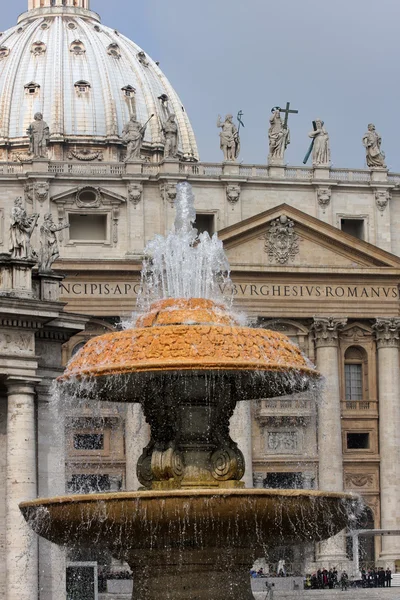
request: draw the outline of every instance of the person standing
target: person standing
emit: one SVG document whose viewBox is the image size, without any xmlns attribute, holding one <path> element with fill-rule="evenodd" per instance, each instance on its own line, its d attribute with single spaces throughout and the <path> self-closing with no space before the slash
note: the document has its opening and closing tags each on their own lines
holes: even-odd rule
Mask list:
<svg viewBox="0 0 400 600">
<path fill-rule="evenodd" d="M 387 568 L 385 573 L 385 577 L 386 587 L 391 587 L 392 576 L 392 572 L 391 572 L 390 568 Z"/>
</svg>

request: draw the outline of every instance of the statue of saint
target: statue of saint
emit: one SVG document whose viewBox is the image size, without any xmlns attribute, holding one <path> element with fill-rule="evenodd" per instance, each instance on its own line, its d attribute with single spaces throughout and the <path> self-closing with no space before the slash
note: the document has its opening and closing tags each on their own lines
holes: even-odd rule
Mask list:
<svg viewBox="0 0 400 600">
<path fill-rule="evenodd" d="M 27 133 L 30 138 L 30 153 L 36 158 L 46 158 L 47 151 L 47 147 L 49 143 L 50 136 L 49 127 L 47 123 L 43 119 L 43 115 L 39 112 L 34 115 L 34 120 L 29 127 Z"/>
<path fill-rule="evenodd" d="M 171 113 L 163 126 L 163 131 L 165 139 L 164 152 L 164 158 L 176 158 L 178 153 L 178 128 L 177 124 L 175 120 L 175 114 Z"/>
<path fill-rule="evenodd" d="M 59 252 L 58 241 L 56 235 L 57 232 L 69 227 L 69 223 L 62 223 L 58 225 L 55 224 L 51 213 L 46 213 L 44 216 L 44 221 L 40 229 L 40 237 L 41 245 L 39 257 L 39 272 L 50 272 L 52 264 L 56 261 L 59 256 Z"/>
<path fill-rule="evenodd" d="M 384 161 L 385 159 L 385 155 L 381 148 L 381 136 L 376 131 L 374 124 L 368 124 L 368 130 L 363 137 L 362 143 L 366 149 L 366 158 L 367 166 L 371 168 L 385 168 L 386 166 Z"/>
<path fill-rule="evenodd" d="M 283 161 L 285 151 L 290 142 L 290 133 L 289 129 L 285 129 L 281 117 L 279 109 L 274 109 L 269 121 L 270 121 L 270 125 L 268 133 L 269 141 L 269 161 L 273 162 L 274 160 Z"/>
<path fill-rule="evenodd" d="M 229 162 L 236 161 L 239 155 L 240 149 L 240 140 L 237 128 L 233 122 L 233 116 L 229 114 L 225 118 L 224 122 L 221 121 L 221 115 L 218 116 L 217 127 L 222 129 L 220 133 L 220 147 L 224 155 L 224 161 Z"/>
<path fill-rule="evenodd" d="M 309 137 L 313 139 L 313 166 L 330 166 L 330 152 L 329 135 L 324 126 L 324 122 L 320 119 L 316 119 L 313 124 L 315 129 L 309 133 Z"/>
<path fill-rule="evenodd" d="M 143 126 L 137 119 L 135 115 L 133 115 L 130 120 L 125 126 L 122 133 L 122 139 L 124 144 L 127 145 L 127 152 L 125 162 L 129 162 L 131 160 L 141 160 L 141 149 L 143 141 L 145 134 L 147 124 Z"/>
<path fill-rule="evenodd" d="M 35 213 L 28 217 L 24 208 L 22 198 L 18 197 L 14 202 L 14 206 L 11 211 L 10 228 L 10 245 L 9 249 L 12 258 L 21 259 L 36 259 L 37 255 L 32 249 L 30 244 L 30 240 L 40 214 Z"/>
</svg>

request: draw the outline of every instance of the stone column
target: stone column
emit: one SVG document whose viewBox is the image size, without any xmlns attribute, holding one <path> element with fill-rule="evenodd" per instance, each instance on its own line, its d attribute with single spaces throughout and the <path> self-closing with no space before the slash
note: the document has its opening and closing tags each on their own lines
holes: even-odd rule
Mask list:
<svg viewBox="0 0 400 600">
<path fill-rule="evenodd" d="M 7 488 L 6 511 L 7 592 L 6 596 L 7 600 L 36 600 L 38 596 L 38 549 L 37 538 L 27 525 L 19 509 L 20 501 L 35 499 L 37 495 L 36 451 L 35 408 L 35 398 L 34 382 L 14 380 L 10 378 L 7 382 L 8 406 L 7 431 L 7 471 L 6 484 Z"/>
<path fill-rule="evenodd" d="M 245 483 L 245 488 L 253 488 L 252 451 L 252 428 L 251 405 L 251 401 L 240 401 L 237 404 L 233 415 L 230 420 L 230 435 L 233 441 L 237 443 L 239 448 L 243 454 L 245 461 L 245 474 L 242 479 Z"/>
<path fill-rule="evenodd" d="M 400 403 L 399 399 L 400 389 L 399 346 L 400 319 L 396 318 L 377 319 L 374 328 L 376 333 L 378 357 L 379 415 L 380 476 L 381 529 L 400 529 Z M 382 536 L 382 542 L 381 559 L 394 567 L 394 561 L 400 559 L 400 537 Z"/>
<path fill-rule="evenodd" d="M 140 404 L 133 403 L 127 405 L 125 421 L 125 437 L 126 459 L 126 484 L 125 486 L 127 491 L 136 491 L 141 485 L 137 477 L 136 469 L 138 460 L 150 440 L 150 428 L 146 421 L 142 408 Z"/>
<path fill-rule="evenodd" d="M 347 323 L 346 319 L 319 317 L 315 317 L 313 327 L 315 338 L 317 367 L 324 378 L 322 395 L 318 410 L 318 444 L 319 466 L 319 489 L 325 491 L 332 491 L 339 492 L 343 491 L 343 464 L 341 418 L 339 367 L 338 336 L 339 329 Z M 330 563 L 336 564 L 340 561 L 346 560 L 344 535 L 340 534 L 320 544 L 317 560 L 328 568 Z"/>
<path fill-rule="evenodd" d="M 65 494 L 65 427 L 64 408 L 61 402 L 57 404 L 52 400 L 51 381 L 47 381 L 37 385 L 38 399 L 38 497 L 44 497 L 61 496 Z M 66 592 L 66 563 L 65 550 L 40 537 L 39 542 L 39 576 L 40 600 L 65 600 Z"/>
</svg>

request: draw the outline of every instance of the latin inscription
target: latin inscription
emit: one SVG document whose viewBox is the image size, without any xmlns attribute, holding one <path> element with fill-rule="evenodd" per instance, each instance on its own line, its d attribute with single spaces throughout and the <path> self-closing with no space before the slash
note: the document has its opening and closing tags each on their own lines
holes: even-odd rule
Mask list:
<svg viewBox="0 0 400 600">
<path fill-rule="evenodd" d="M 290 284 L 292 285 L 275 284 L 234 283 L 233 288 L 233 294 L 237 297 L 268 298 L 280 298 L 307 299 L 312 298 L 331 299 L 371 299 L 391 300 L 399 298 L 399 292 L 397 286 L 322 285 Z M 98 282 L 94 283 L 78 282 L 73 283 L 65 282 L 61 284 L 61 297 L 106 297 L 111 296 L 136 298 L 140 291 L 140 282 L 133 281 L 131 282 L 112 282 L 108 283 Z M 221 291 L 226 294 L 229 290 L 226 286 L 221 286 Z"/>
</svg>

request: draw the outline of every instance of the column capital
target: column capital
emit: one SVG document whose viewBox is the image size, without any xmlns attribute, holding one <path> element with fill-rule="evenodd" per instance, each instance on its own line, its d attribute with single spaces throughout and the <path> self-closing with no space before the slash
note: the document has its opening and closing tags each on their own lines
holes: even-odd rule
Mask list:
<svg viewBox="0 0 400 600">
<path fill-rule="evenodd" d="M 26 394 L 35 394 L 35 386 L 42 381 L 38 378 L 33 378 L 28 377 L 26 378 L 9 376 L 5 382 L 7 390 L 8 395 L 21 393 Z"/>
<path fill-rule="evenodd" d="M 373 328 L 375 332 L 377 344 L 378 349 L 383 348 L 398 347 L 400 338 L 400 318 L 394 317 L 390 318 L 377 318 Z"/>
<path fill-rule="evenodd" d="M 339 330 L 347 324 L 347 318 L 325 317 L 314 317 L 314 321 L 311 328 L 314 332 L 314 336 L 316 347 L 337 347 Z"/>
</svg>

